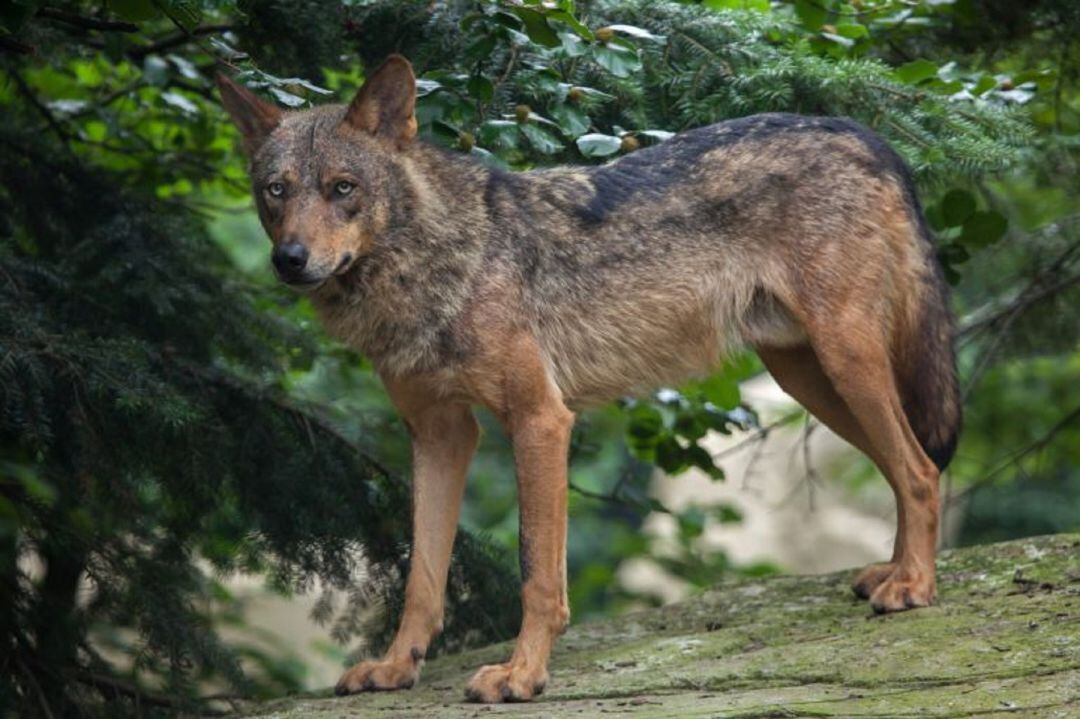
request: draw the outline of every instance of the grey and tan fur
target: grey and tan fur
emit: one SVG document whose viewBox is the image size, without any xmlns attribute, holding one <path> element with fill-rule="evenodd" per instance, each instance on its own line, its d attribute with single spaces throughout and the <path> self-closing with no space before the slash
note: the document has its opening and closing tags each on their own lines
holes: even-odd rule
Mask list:
<svg viewBox="0 0 1080 719">
<path fill-rule="evenodd" d="M 442 623 L 443 589 L 466 470 L 477 439 L 470 405 L 486 405 L 502 421 L 514 443 L 522 514 L 523 627 L 511 661 L 479 670 L 466 694 L 478 701 L 526 700 L 543 691 L 549 648 L 570 617 L 565 595 L 566 454 L 573 410 L 710 372 L 727 351 L 753 347 L 779 382 L 819 418 L 866 453 L 883 470 L 897 497 L 899 522 L 893 559 L 862 571 L 854 586 L 879 611 L 900 610 L 933 602 L 939 472 L 951 459 L 960 418 L 945 290 L 907 168 L 875 134 L 850 120 L 777 114 L 753 116 L 693 130 L 604 166 L 505 173 L 415 140 L 414 79 L 407 61 L 394 56 L 372 76 L 352 104 L 284 114 L 222 77 L 222 98 L 244 133 L 260 216 L 275 245 L 274 260 L 283 279 L 307 290 L 328 330 L 371 357 L 414 440 L 414 545 L 403 622 L 385 659 L 360 663 L 341 678 L 340 693 L 407 687 L 417 680 L 424 651 Z"/>
</svg>

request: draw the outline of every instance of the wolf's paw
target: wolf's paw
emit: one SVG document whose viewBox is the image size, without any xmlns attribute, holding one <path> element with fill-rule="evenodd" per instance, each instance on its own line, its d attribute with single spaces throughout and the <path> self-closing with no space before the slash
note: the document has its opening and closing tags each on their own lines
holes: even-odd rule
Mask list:
<svg viewBox="0 0 1080 719">
<path fill-rule="evenodd" d="M 419 674 L 418 662 L 410 660 L 403 661 L 364 661 L 352 667 L 345 672 L 335 687 L 335 694 L 339 696 L 370 691 L 385 691 L 412 688 L 418 680 Z"/>
<path fill-rule="evenodd" d="M 919 607 L 925 607 L 933 604 L 936 598 L 936 588 L 933 573 L 898 568 L 873 591 L 870 597 L 870 603 L 876 613 L 894 612 Z"/>
<path fill-rule="evenodd" d="M 852 589 L 857 596 L 862 599 L 869 599 L 875 590 L 892 575 L 896 567 L 893 562 L 886 563 L 872 564 L 864 568 L 855 578 L 852 584 Z"/>
<path fill-rule="evenodd" d="M 543 692 L 548 676 L 543 668 L 531 671 L 523 666 L 507 663 L 482 666 L 471 679 L 465 691 L 466 699 L 471 702 L 492 703 L 529 701 Z"/>
</svg>

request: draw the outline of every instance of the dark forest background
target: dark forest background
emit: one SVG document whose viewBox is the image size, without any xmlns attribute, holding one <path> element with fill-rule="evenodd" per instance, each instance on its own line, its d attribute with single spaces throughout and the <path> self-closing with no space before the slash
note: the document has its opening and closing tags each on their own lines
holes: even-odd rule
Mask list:
<svg viewBox="0 0 1080 719">
<path fill-rule="evenodd" d="M 232 699 L 280 694 L 300 686 L 304 669 L 289 653 L 221 637 L 221 628 L 244 628 L 243 608 L 226 586 L 236 573 L 259 574 L 276 593 L 318 591 L 315 614 L 336 640 L 376 649 L 392 627 L 408 552 L 408 445 L 366 361 L 323 336 L 306 301 L 273 282 L 265 240 L 251 211 L 243 156 L 213 89 L 213 74 L 224 71 L 288 109 L 350 99 L 368 71 L 391 51 L 410 57 L 420 78 L 419 116 L 423 138 L 512 170 L 556 163 L 597 163 L 660 141 L 682 129 L 762 111 L 850 115 L 880 132 L 912 164 L 953 290 L 967 426 L 946 481 L 947 501 L 963 506 L 959 543 L 981 542 L 1080 527 L 1080 198 L 1077 193 L 1080 156 L 1080 5 L 1070 0 L 707 0 L 703 2 L 590 1 L 166 0 L 65 1 L 15 0 L 0 7 L 0 713 L 6 716 L 114 716 L 228 711 Z M 584 415 L 574 436 L 571 479 L 571 599 L 575 618 L 603 615 L 646 600 L 621 589 L 613 573 L 622 560 L 655 553 L 639 527 L 650 512 L 675 514 L 678 547 L 654 558 L 679 579 L 704 587 L 730 573 L 775 571 L 770 565 L 734 566 L 723 553 L 703 554 L 694 542 L 709 523 L 741 521 L 733 507 L 670 511 L 648 493 L 654 467 L 675 474 L 693 466 L 725 479 L 700 441 L 709 432 L 749 431 L 747 442 L 806 419 L 799 412 L 765 424 L 740 398 L 738 382 L 763 371 L 747 354 L 708 379 Z M 486 418 L 486 430 L 453 560 L 445 649 L 514 635 L 517 627 L 516 502 L 507 442 Z M 875 473 L 854 457 L 842 482 L 866 482 Z"/>
</svg>

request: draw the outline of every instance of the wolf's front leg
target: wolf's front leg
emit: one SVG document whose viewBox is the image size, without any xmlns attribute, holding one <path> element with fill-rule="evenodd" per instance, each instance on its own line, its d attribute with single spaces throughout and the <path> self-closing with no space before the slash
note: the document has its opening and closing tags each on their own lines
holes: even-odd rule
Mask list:
<svg viewBox="0 0 1080 719">
<path fill-rule="evenodd" d="M 413 544 L 402 619 L 396 636 L 382 661 L 363 661 L 347 670 L 334 689 L 338 695 L 367 691 L 411 688 L 418 681 L 420 667 L 429 643 L 442 630 L 445 586 L 468 466 L 477 444 L 479 429 L 470 409 L 463 404 L 429 404 L 388 383 L 387 388 L 410 428 L 413 446 Z"/>
<path fill-rule="evenodd" d="M 477 702 L 527 701 L 542 692 L 548 679 L 547 664 L 552 645 L 570 619 L 566 590 L 567 489 L 567 458 L 573 416 L 553 391 L 549 390 L 537 403 L 509 417 L 507 423 L 512 439 L 517 470 L 520 511 L 520 559 L 523 584 L 522 591 L 523 621 L 513 654 L 508 663 L 483 666 L 468 683 L 466 698 Z"/>
</svg>

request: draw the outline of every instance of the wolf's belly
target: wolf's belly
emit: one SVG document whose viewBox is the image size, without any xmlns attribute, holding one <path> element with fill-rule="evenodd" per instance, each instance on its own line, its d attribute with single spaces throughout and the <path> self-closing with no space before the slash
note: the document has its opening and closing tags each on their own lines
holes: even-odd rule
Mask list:
<svg viewBox="0 0 1080 719">
<path fill-rule="evenodd" d="M 577 407 L 599 404 L 619 397 L 646 393 L 659 387 L 677 384 L 690 377 L 708 372 L 718 361 L 729 342 L 722 324 L 700 303 L 654 303 L 644 307 L 640 301 L 577 312 L 564 312 L 538 323 L 536 332 L 554 380 L 568 406 Z"/>
</svg>

